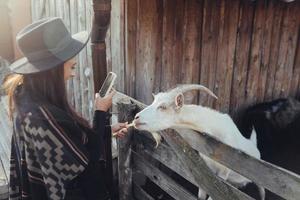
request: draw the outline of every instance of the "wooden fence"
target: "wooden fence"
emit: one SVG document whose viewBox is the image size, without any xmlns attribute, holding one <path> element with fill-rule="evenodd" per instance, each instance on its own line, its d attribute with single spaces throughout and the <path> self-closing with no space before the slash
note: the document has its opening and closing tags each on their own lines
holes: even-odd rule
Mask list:
<svg viewBox="0 0 300 200">
<path fill-rule="evenodd" d="M 9 183 L 8 176 L 9 176 L 10 146 L 12 128 L 12 124 L 8 117 L 8 100 L 6 96 L 4 96 L 4 93 L 3 88 L 0 88 L 0 131 L 0 165 L 0 199 L 8 199 L 8 181 Z M 0 80 L 1 84 L 3 80 L 5 76 L 9 73 L 9 63 L 5 60 L 0 57 Z"/>
<path fill-rule="evenodd" d="M 111 37 L 112 64 L 112 70 L 118 74 L 118 89 L 131 96 L 147 104 L 152 101 L 151 92 L 163 91 L 181 83 L 200 83 L 208 87 L 217 94 L 219 100 L 214 102 L 204 94 L 195 95 L 194 101 L 213 108 L 233 114 L 240 109 L 255 103 L 282 97 L 300 95 L 300 39 L 299 35 L 300 21 L 300 2 L 296 1 L 289 3 L 277 0 L 157 0 L 120 0 L 118 5 L 114 1 L 111 24 L 113 31 Z M 119 15 L 113 14 L 118 11 Z"/>
<path fill-rule="evenodd" d="M 203 133 L 199 133 L 189 130 L 183 131 L 179 134 L 170 130 L 160 132 L 165 140 L 155 149 L 154 143 L 145 132 L 141 132 L 131 129 L 126 140 L 118 140 L 119 150 L 119 182 L 120 200 L 127 200 L 133 197 L 140 200 L 147 199 L 154 199 L 151 195 L 146 192 L 146 188 L 141 187 L 139 175 L 143 175 L 147 177 L 174 199 L 191 199 L 196 200 L 197 198 L 188 188 L 168 176 L 157 163 L 159 163 L 170 170 L 176 173 L 195 186 L 200 186 L 206 190 L 215 200 L 253 199 L 212 174 L 196 151 L 205 155 L 235 171 L 251 180 L 255 183 L 284 198 L 290 200 L 295 200 L 299 199 L 300 193 L 300 176 L 296 174 L 264 161 L 250 156 L 221 142 L 207 134 Z M 119 121 L 131 121 L 137 112 L 145 107 L 145 105 L 120 93 L 115 96 L 114 104 L 119 103 Z M 197 135 L 191 139 L 190 134 Z"/>
<path fill-rule="evenodd" d="M 118 76 L 116 88 L 120 91 L 146 103 L 150 103 L 152 99 L 150 94 L 165 90 L 181 83 L 200 83 L 208 87 L 216 93 L 219 98 L 219 101 L 213 101 L 205 95 L 195 93 L 192 101 L 230 113 L 234 116 L 239 111 L 252 104 L 281 97 L 293 96 L 300 97 L 300 39 L 299 35 L 300 21 L 300 2 L 296 1 L 289 3 L 277 0 L 163 0 L 159 1 L 155 0 L 144 1 L 140 0 L 111 0 L 111 21 L 106 40 L 107 71 L 114 71 Z M 48 16 L 61 16 L 72 33 L 82 30 L 91 30 L 91 18 L 93 10 L 92 0 L 32 0 L 32 15 L 33 21 Z M 78 77 L 69 83 L 70 99 L 78 111 L 88 118 L 92 118 L 93 76 L 90 42 L 79 57 Z"/>
</svg>

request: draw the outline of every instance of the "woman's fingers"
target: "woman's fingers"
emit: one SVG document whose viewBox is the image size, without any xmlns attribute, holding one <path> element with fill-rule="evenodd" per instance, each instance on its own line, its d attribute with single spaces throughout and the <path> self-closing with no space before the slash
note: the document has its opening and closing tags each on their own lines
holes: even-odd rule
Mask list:
<svg viewBox="0 0 300 200">
<path fill-rule="evenodd" d="M 128 122 L 124 122 L 126 123 L 117 123 L 111 126 L 112 130 L 113 133 L 117 132 L 123 128 L 127 128 L 127 126 Z"/>
<path fill-rule="evenodd" d="M 113 95 L 117 92 L 114 90 L 113 91 L 109 93 L 109 94 L 104 97 L 100 97 L 99 93 L 96 93 L 95 96 L 95 106 L 96 110 L 101 110 L 106 112 L 111 106 L 112 104 L 112 99 Z"/>
<path fill-rule="evenodd" d="M 128 132 L 127 128 L 123 128 L 121 129 L 112 135 L 117 137 L 120 138 L 121 138 L 125 136 Z"/>
<path fill-rule="evenodd" d="M 122 128 L 127 128 L 128 122 L 124 122 L 126 123 L 119 123 L 119 127 Z"/>
</svg>

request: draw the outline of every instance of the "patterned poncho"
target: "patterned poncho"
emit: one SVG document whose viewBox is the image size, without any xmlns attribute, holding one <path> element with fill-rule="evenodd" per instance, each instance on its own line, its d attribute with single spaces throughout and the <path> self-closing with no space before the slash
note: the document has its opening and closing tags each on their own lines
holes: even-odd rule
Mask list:
<svg viewBox="0 0 300 200">
<path fill-rule="evenodd" d="M 111 136 L 109 124 L 109 114 L 101 111 L 96 111 L 94 116 L 93 129 L 87 129 L 75 123 L 67 113 L 52 105 L 47 105 L 27 103 L 21 113 L 25 114 L 21 116 L 17 114 L 14 118 L 14 129 L 11 146 L 10 187 L 9 193 L 12 200 L 44 200 L 48 199 L 55 200 L 70 199 L 74 200 L 95 199 L 99 200 L 104 199 L 110 199 L 111 175 L 112 177 L 111 162 L 111 150 L 110 148 Z"/>
</svg>

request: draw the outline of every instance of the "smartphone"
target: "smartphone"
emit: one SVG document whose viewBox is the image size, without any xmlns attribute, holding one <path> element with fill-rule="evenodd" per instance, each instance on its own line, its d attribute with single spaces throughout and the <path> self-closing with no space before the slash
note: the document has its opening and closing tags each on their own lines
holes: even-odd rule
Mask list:
<svg viewBox="0 0 300 200">
<path fill-rule="evenodd" d="M 117 76 L 114 72 L 109 72 L 106 77 L 103 84 L 102 85 L 99 91 L 100 97 L 103 97 L 107 95 L 110 91 L 111 90 Z"/>
</svg>

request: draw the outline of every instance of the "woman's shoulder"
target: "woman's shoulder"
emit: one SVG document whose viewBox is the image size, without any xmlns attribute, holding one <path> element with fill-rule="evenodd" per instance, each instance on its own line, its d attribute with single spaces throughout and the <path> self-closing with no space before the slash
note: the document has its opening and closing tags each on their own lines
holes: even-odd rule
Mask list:
<svg viewBox="0 0 300 200">
<path fill-rule="evenodd" d="M 25 117 L 29 118 L 32 123 L 38 123 L 40 124 L 44 122 L 48 122 L 46 123 L 53 122 L 58 123 L 62 125 L 69 125 L 73 126 L 74 122 L 68 113 L 54 105 L 49 104 L 45 103 L 31 103 L 23 114 L 24 119 Z"/>
<path fill-rule="evenodd" d="M 83 131 L 82 129 L 66 112 L 59 108 L 55 106 L 47 104 L 39 104 L 32 107 L 32 108 L 30 112 L 28 112 L 26 117 L 25 117 L 23 122 L 25 126 L 23 127 L 30 127 L 41 128 L 44 130 L 50 130 L 53 134 L 57 134 L 61 135 L 62 134 L 66 137 L 78 138 L 81 140 L 83 136 Z"/>
</svg>

